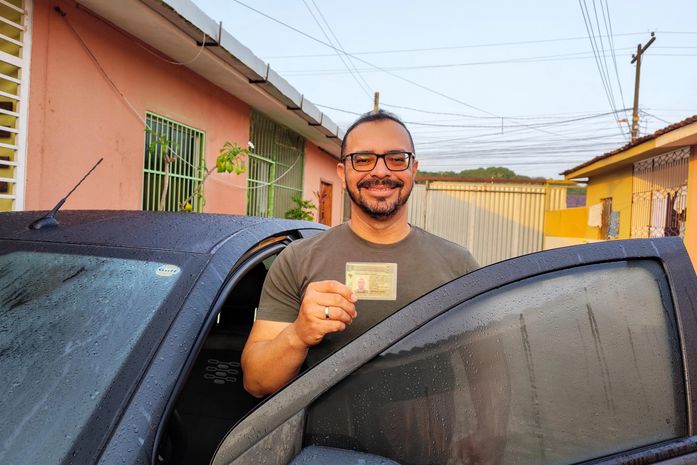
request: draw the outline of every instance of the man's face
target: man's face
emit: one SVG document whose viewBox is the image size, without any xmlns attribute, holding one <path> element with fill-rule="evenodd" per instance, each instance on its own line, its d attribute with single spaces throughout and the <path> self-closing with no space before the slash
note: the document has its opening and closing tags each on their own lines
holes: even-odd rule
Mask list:
<svg viewBox="0 0 697 465">
<path fill-rule="evenodd" d="M 337 172 L 344 181 L 347 190 L 353 202 L 364 212 L 374 219 L 388 219 L 395 215 L 406 202 L 412 190 L 418 166 L 417 160 L 412 160 L 408 169 L 403 171 L 392 171 L 387 168 L 384 159 L 379 159 L 375 167 L 369 172 L 355 171 L 349 158 L 337 166 Z M 407 132 L 402 126 L 392 120 L 382 120 L 361 124 L 349 133 L 346 141 L 344 155 L 359 152 L 372 152 L 378 154 L 394 151 L 403 151 L 410 152 L 414 151 Z"/>
</svg>

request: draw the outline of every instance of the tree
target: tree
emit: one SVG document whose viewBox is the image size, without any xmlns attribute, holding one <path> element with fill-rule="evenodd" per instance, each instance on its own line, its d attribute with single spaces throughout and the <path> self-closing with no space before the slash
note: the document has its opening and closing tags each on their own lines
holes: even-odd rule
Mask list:
<svg viewBox="0 0 697 465">
<path fill-rule="evenodd" d="M 485 168 L 466 169 L 459 172 L 449 171 L 435 171 L 437 172 L 420 171 L 417 173 L 421 176 L 446 177 L 456 177 L 467 178 L 488 179 L 494 178 L 501 179 L 545 179 L 542 177 L 538 177 L 532 178 L 528 176 L 520 175 L 509 169 L 504 167 L 487 167 Z"/>
</svg>

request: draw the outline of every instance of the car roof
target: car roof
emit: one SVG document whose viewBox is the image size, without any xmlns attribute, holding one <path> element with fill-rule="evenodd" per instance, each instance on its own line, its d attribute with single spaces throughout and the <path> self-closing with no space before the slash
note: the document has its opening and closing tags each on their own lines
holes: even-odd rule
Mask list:
<svg viewBox="0 0 697 465">
<path fill-rule="evenodd" d="M 288 231 L 299 229 L 315 229 L 324 227 L 312 222 L 235 215 L 138 211 L 106 211 L 85 210 L 81 211 L 59 211 L 56 216 L 59 223 L 57 227 L 38 230 L 29 229 L 29 225 L 47 212 L 36 211 L 0 213 L 0 239 L 81 244 L 134 248 L 156 249 L 196 253 L 211 253 L 217 244 L 243 230 L 252 228 L 260 234 L 259 240 Z"/>
</svg>

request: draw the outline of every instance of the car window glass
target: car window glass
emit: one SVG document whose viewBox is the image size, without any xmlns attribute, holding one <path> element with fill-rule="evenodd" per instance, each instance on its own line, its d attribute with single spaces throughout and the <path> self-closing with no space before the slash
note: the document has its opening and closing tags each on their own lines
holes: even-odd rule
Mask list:
<svg viewBox="0 0 697 465">
<path fill-rule="evenodd" d="M 668 285 L 660 266 L 651 260 L 590 265 L 543 275 L 496 289 L 457 306 L 408 336 L 326 393 L 310 408 L 304 444 L 346 448 L 373 453 L 407 464 L 448 463 L 574 463 L 686 435 L 685 401 L 679 345 Z"/>
<path fill-rule="evenodd" d="M 182 273 L 177 265 L 106 257 L 29 252 L 14 252 L 0 256 L 0 384 L 3 388 L 0 394 L 0 436 L 0 463 L 62 463 L 76 439 L 105 396 L 131 350 Z M 55 429 L 56 419 L 60 419 L 61 428 Z"/>
</svg>

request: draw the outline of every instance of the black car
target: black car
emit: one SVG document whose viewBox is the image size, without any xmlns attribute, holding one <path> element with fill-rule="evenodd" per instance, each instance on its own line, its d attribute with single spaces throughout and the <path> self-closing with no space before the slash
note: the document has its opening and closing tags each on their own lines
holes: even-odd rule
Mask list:
<svg viewBox="0 0 697 465">
<path fill-rule="evenodd" d="M 322 231 L 322 226 L 305 222 L 219 215 L 105 211 L 58 213 L 59 226 L 29 230 L 38 213 L 0 214 L 0 464 L 359 464 L 454 464 L 697 463 L 695 401 L 697 393 L 697 279 L 680 238 L 604 242 L 537 253 L 485 267 L 442 286 L 389 317 L 315 366 L 309 367 L 280 392 L 260 402 L 242 390 L 239 357 L 254 316 L 265 274 L 276 255 L 290 242 Z"/>
</svg>

